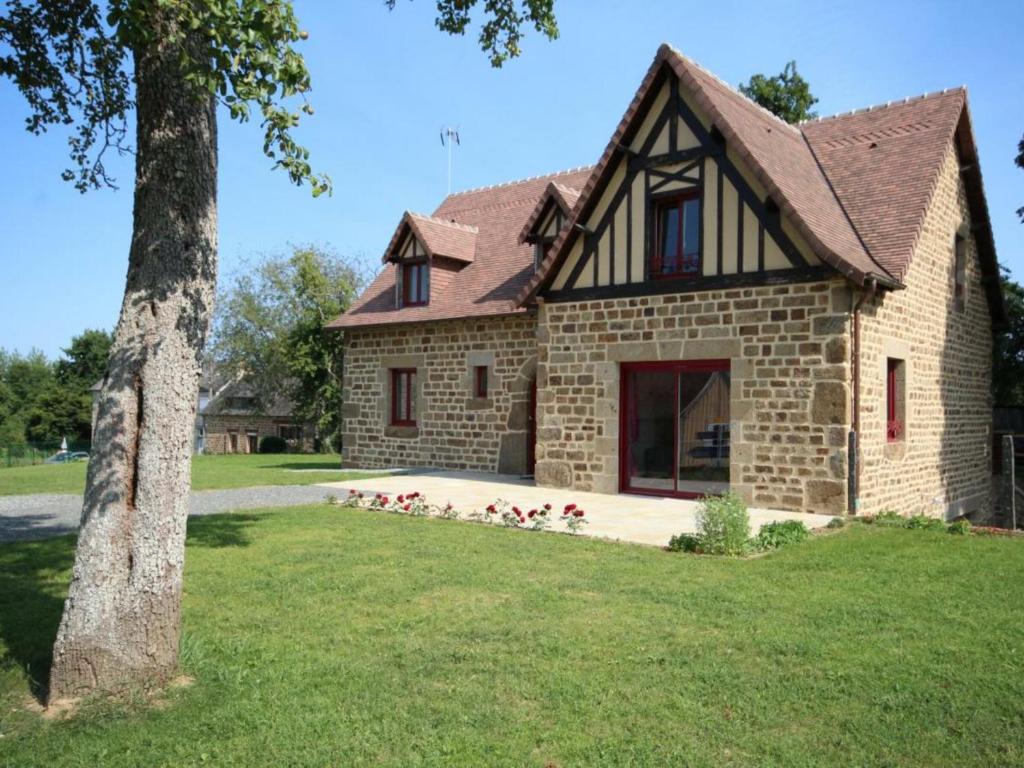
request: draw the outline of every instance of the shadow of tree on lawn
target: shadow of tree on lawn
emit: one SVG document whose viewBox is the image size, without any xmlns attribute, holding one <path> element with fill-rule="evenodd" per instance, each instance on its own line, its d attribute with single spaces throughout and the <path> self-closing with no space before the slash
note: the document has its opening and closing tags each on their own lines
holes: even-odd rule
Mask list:
<svg viewBox="0 0 1024 768">
<path fill-rule="evenodd" d="M 246 530 L 266 518 L 266 514 L 240 513 L 228 513 L 205 516 L 193 516 L 188 519 L 186 546 L 211 548 L 248 546 L 252 541 Z"/>
</svg>

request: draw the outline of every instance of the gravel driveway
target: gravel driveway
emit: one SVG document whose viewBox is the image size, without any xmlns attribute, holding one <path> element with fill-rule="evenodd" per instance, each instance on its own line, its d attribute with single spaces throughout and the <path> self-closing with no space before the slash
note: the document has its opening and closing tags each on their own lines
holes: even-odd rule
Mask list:
<svg viewBox="0 0 1024 768">
<path fill-rule="evenodd" d="M 78 527 L 82 504 L 82 496 L 67 494 L 35 494 L 15 496 L 0 496 L 0 542 L 46 538 L 75 531 Z M 221 513 L 233 510 L 306 504 L 322 501 L 327 494 L 338 494 L 337 489 L 314 485 L 301 486 L 266 486 L 219 490 L 195 491 L 191 493 L 191 515 L 204 515 Z"/>
</svg>

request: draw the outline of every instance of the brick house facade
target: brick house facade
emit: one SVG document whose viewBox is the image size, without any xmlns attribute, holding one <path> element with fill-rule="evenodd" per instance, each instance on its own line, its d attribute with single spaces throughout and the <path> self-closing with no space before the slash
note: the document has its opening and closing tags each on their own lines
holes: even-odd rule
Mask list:
<svg viewBox="0 0 1024 768">
<path fill-rule="evenodd" d="M 756 506 L 830 513 L 918 512 L 949 517 L 985 507 L 989 485 L 991 337 L 1005 316 L 965 92 L 959 89 L 795 126 L 783 123 L 668 46 L 663 45 L 596 166 L 450 195 L 432 215 L 405 213 L 384 255 L 385 268 L 350 311 L 331 323 L 345 347 L 343 460 L 354 467 L 423 466 L 534 475 L 538 484 L 598 492 L 692 496 L 731 490 Z"/>
</svg>

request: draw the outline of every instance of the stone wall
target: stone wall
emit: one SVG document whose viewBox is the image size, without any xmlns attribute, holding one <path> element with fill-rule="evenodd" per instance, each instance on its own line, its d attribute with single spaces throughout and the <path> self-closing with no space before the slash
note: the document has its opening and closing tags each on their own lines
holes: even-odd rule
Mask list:
<svg viewBox="0 0 1024 768">
<path fill-rule="evenodd" d="M 500 317 L 441 321 L 345 331 L 343 342 L 345 349 L 342 459 L 347 466 L 371 468 L 406 466 L 480 470 L 516 474 L 527 472 L 527 437 L 530 391 L 536 367 L 536 315 L 530 312 Z M 390 426 L 390 369 L 411 368 L 417 369 L 416 427 Z M 487 366 L 489 382 L 488 398 L 475 398 L 473 388 L 475 366 Z"/>
<path fill-rule="evenodd" d="M 284 418 L 264 416 L 228 415 L 211 415 L 205 417 L 205 432 L 204 453 L 216 454 L 231 453 L 250 453 L 247 435 L 253 433 L 257 434 L 257 442 L 266 436 L 279 436 L 281 426 L 295 425 L 295 422 Z M 298 452 L 311 452 L 314 448 L 315 425 L 307 424 L 303 425 L 303 441 L 289 441 L 289 449 Z M 238 433 L 237 450 L 231 451 L 229 435 L 232 431 Z"/>
<path fill-rule="evenodd" d="M 749 503 L 761 507 L 843 514 L 847 507 L 847 435 L 850 425 L 850 290 L 839 279 L 799 284 L 730 289 L 659 296 L 542 304 L 539 313 L 537 479 L 539 484 L 588 491 L 617 492 L 619 481 L 620 363 L 634 361 L 728 359 L 732 362 L 730 487 Z"/>
<path fill-rule="evenodd" d="M 861 514 L 870 514 L 889 509 L 908 514 L 926 514 L 949 517 L 987 507 L 990 489 L 991 463 L 991 323 L 957 157 L 950 146 L 917 247 L 905 278 L 906 290 L 886 294 L 863 309 L 862 337 Z M 906 418 L 904 439 L 893 443 L 886 439 L 885 370 L 888 356 L 904 360 Z M 958 229 L 967 235 L 966 296 L 963 312 L 956 308 L 954 298 L 954 241 Z"/>
</svg>

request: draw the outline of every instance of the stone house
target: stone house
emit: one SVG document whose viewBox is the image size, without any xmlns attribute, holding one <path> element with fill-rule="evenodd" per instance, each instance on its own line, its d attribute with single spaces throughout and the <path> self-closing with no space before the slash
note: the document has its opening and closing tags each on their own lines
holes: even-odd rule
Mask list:
<svg viewBox="0 0 1024 768">
<path fill-rule="evenodd" d="M 383 270 L 349 311 L 329 324 L 345 346 L 343 458 L 349 467 L 420 466 L 530 474 L 543 486 L 601 492 L 690 497 L 730 489 L 755 506 L 829 513 L 873 513 L 885 509 L 950 517 L 986 506 L 990 481 L 992 331 L 1005 321 L 994 247 L 964 88 L 958 88 L 792 126 L 784 123 L 667 45 L 662 45 L 596 166 L 449 195 L 431 216 L 405 212 L 385 252 Z"/>
</svg>

